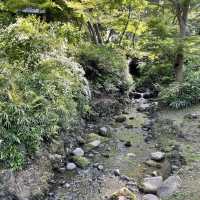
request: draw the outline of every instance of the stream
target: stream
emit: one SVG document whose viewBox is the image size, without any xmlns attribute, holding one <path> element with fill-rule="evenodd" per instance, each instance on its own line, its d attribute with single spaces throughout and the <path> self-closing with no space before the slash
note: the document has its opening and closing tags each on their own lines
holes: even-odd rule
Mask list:
<svg viewBox="0 0 200 200">
<path fill-rule="evenodd" d="M 181 111 L 172 111 L 166 110 L 158 111 L 156 115 L 157 122 L 149 116 L 148 112 L 141 112 L 137 105 L 144 108 L 148 102 L 142 98 L 142 101 L 138 101 L 127 108 L 121 115 L 126 119 L 119 122 L 116 115 L 108 124 L 103 124 L 103 126 L 109 127 L 110 135 L 106 140 L 102 140 L 98 147 L 85 151 L 85 157 L 89 159 L 91 164 L 87 167 L 83 169 L 76 169 L 72 171 L 66 171 L 63 173 L 58 173 L 54 178 L 51 190 L 46 200 L 103 200 L 107 199 L 115 192 L 120 190 L 121 188 L 126 187 L 137 194 L 138 199 L 142 199 L 142 196 L 138 189 L 138 186 L 143 178 L 150 176 L 154 170 L 154 167 L 148 166 L 145 163 L 149 158 L 150 153 L 160 150 L 167 152 L 171 152 L 174 146 L 180 147 L 180 151 L 186 160 L 187 164 L 173 167 L 168 162 L 164 162 L 160 169 L 156 169 L 156 173 L 166 178 L 172 173 L 180 175 L 182 182 L 182 186 L 176 194 L 168 199 L 173 200 L 199 200 L 200 194 L 200 139 L 199 135 L 200 115 L 200 108 L 199 106 Z M 148 126 L 154 121 L 154 131 L 156 135 L 152 136 L 152 129 Z M 175 130 L 182 133 L 180 135 L 170 135 Z M 170 120 L 169 124 L 166 123 L 162 124 L 165 120 Z M 192 113 L 191 115 L 187 113 Z"/>
</svg>

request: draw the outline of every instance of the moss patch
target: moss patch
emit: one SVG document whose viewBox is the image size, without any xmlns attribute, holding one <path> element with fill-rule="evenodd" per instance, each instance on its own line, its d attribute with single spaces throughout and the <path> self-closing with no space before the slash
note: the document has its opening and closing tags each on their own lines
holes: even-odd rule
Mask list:
<svg viewBox="0 0 200 200">
<path fill-rule="evenodd" d="M 72 159 L 77 165 L 78 167 L 83 168 L 87 167 L 90 163 L 90 162 L 87 158 L 80 156 L 73 156 Z"/>
</svg>

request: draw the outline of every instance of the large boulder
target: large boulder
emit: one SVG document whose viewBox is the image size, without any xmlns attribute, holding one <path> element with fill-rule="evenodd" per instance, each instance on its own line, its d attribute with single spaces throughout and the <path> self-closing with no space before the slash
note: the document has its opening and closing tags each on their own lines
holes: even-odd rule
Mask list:
<svg viewBox="0 0 200 200">
<path fill-rule="evenodd" d="M 144 178 L 144 183 L 143 181 L 142 187 L 145 193 L 156 193 L 161 186 L 163 182 L 163 178 L 160 176 L 156 176 L 158 177 L 154 177 Z"/>
<path fill-rule="evenodd" d="M 157 192 L 157 193 L 160 198 L 164 198 L 169 197 L 177 191 L 181 185 L 181 180 L 179 176 L 171 176 L 165 180 L 160 187 Z"/>
</svg>

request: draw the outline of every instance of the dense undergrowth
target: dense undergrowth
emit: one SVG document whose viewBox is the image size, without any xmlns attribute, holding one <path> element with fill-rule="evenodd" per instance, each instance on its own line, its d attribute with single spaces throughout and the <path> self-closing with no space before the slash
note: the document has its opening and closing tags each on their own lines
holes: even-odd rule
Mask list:
<svg viewBox="0 0 200 200">
<path fill-rule="evenodd" d="M 19 169 L 26 163 L 26 159 L 32 156 L 45 141 L 49 142 L 59 134 L 60 130 L 64 131 L 73 126 L 78 119 L 88 113 L 89 107 L 90 92 L 87 79 L 86 78 L 88 74 L 87 69 L 94 63 L 97 74 L 91 80 L 95 80 L 95 84 L 107 87 L 113 87 L 126 82 L 123 72 L 126 68 L 125 58 L 121 55 L 110 48 L 105 47 L 85 46 L 80 48 L 78 52 L 69 51 L 70 45 L 68 41 L 68 37 L 66 26 L 59 23 L 47 23 L 34 17 L 18 18 L 16 22 L 4 27 L 0 31 L 0 130 L 0 143 L 0 159 L 3 165 L 15 169 Z M 69 55 L 74 55 L 74 58 L 68 58 Z M 83 63 L 83 67 L 77 62 Z"/>
<path fill-rule="evenodd" d="M 26 157 L 32 155 L 38 148 L 43 140 L 50 140 L 58 134 L 60 129 L 67 129 L 73 122 L 83 112 L 88 100 L 88 85 L 87 81 L 84 77 L 84 72 L 82 66 L 65 56 L 65 45 L 63 39 L 56 34 L 58 30 L 51 25 L 40 21 L 33 17 L 25 19 L 19 18 L 16 23 L 12 24 L 5 29 L 1 29 L 0 34 L 0 63 L 1 67 L 0 72 L 0 127 L 1 131 L 0 158 L 2 162 L 8 166 L 16 169 L 22 166 L 25 161 Z"/>
</svg>

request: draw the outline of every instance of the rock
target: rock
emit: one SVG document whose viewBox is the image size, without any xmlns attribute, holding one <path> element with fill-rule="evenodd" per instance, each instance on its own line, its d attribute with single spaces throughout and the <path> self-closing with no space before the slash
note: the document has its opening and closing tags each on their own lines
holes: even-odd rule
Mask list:
<svg viewBox="0 0 200 200">
<path fill-rule="evenodd" d="M 115 169 L 114 172 L 115 177 L 116 176 L 120 176 L 120 170 L 119 169 Z"/>
<path fill-rule="evenodd" d="M 158 200 L 160 199 L 156 196 L 152 194 L 147 194 L 145 195 L 144 195 L 142 200 Z"/>
<path fill-rule="evenodd" d="M 64 167 L 62 167 L 57 170 L 61 173 L 64 173 L 66 170 L 66 168 Z"/>
<path fill-rule="evenodd" d="M 151 160 L 147 160 L 146 162 L 145 160 L 145 164 L 150 167 L 154 167 L 160 169 L 162 167 L 161 164 L 155 161 Z"/>
<path fill-rule="evenodd" d="M 128 153 L 127 156 L 130 157 L 136 157 L 136 154 L 132 153 Z"/>
<path fill-rule="evenodd" d="M 99 146 L 101 143 L 101 141 L 99 140 L 95 140 L 91 142 L 87 145 L 90 145 L 94 148 Z"/>
<path fill-rule="evenodd" d="M 126 141 L 124 145 L 127 147 L 131 147 L 132 145 L 131 141 Z"/>
<path fill-rule="evenodd" d="M 78 167 L 83 168 L 87 167 L 90 163 L 90 161 L 86 158 L 82 156 L 73 156 L 72 159 Z"/>
<path fill-rule="evenodd" d="M 122 175 L 121 178 L 123 181 L 130 181 L 130 178 L 128 176 Z"/>
<path fill-rule="evenodd" d="M 133 200 L 137 200 L 137 198 L 135 194 L 127 188 L 125 187 L 121 189 L 117 192 L 111 195 L 112 196 L 108 199 L 111 200 L 130 200 L 128 199 Z"/>
<path fill-rule="evenodd" d="M 104 169 L 103 165 L 98 165 L 97 169 L 98 167 L 98 170 L 103 170 Z"/>
<path fill-rule="evenodd" d="M 83 156 L 84 155 L 84 151 L 80 148 L 75 148 L 77 149 L 73 150 L 73 152 L 72 152 L 74 156 Z"/>
<path fill-rule="evenodd" d="M 164 198 L 169 197 L 175 193 L 179 188 L 181 185 L 181 180 L 179 176 L 171 176 L 165 180 L 160 187 L 157 192 L 157 193 L 160 198 Z"/>
<path fill-rule="evenodd" d="M 143 187 L 144 192 L 147 193 L 156 193 L 162 184 L 163 182 L 163 178 L 160 176 L 156 176 L 158 177 L 154 177 L 144 178 L 144 181 L 142 185 Z"/>
<path fill-rule="evenodd" d="M 66 165 L 67 170 L 72 170 L 76 169 L 76 164 L 71 162 L 72 163 L 67 163 L 67 167 Z"/>
<path fill-rule="evenodd" d="M 101 136 L 108 137 L 109 136 L 108 132 L 109 132 L 107 127 L 102 127 L 99 129 L 99 133 Z"/>
<path fill-rule="evenodd" d="M 125 118 L 127 117 L 123 115 L 121 116 L 116 117 L 115 121 L 119 123 L 125 122 L 127 118 Z"/>
<path fill-rule="evenodd" d="M 88 156 L 89 158 L 93 158 L 94 156 L 93 152 L 92 154 L 91 152 Z"/>
<path fill-rule="evenodd" d="M 158 172 L 157 171 L 153 171 L 152 174 L 152 176 L 158 176 Z"/>
<path fill-rule="evenodd" d="M 66 188 L 70 188 L 70 184 L 69 183 L 65 183 L 64 187 Z"/>
<path fill-rule="evenodd" d="M 162 161 L 165 157 L 165 153 L 159 151 L 157 152 L 151 153 L 151 159 L 157 161 Z"/>
</svg>

